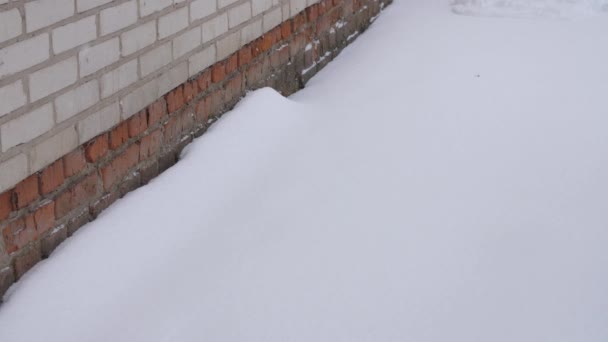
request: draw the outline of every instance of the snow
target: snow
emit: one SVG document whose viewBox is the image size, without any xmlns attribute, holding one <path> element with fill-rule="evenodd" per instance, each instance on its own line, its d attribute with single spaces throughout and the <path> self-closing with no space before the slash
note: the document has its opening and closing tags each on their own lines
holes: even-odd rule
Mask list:
<svg viewBox="0 0 608 342">
<path fill-rule="evenodd" d="M 76 234 L 12 288 L 0 310 L 0 342 L 43 341 L 53 342 L 268 341 L 429 341 L 605 342 L 608 338 L 608 144 L 605 88 L 608 80 L 608 22 L 602 14 L 559 20 L 456 16 L 448 0 L 396 0 L 372 26 L 301 91 L 287 100 L 269 88 L 252 93 L 185 151 L 180 162 L 146 186 L 126 196 Z"/>
<path fill-rule="evenodd" d="M 569 18 L 581 16 L 598 15 L 608 13 L 608 0 L 453 0 L 452 4 L 452 8 L 455 13 L 478 16 L 513 17 L 538 17 L 561 18 Z"/>
</svg>

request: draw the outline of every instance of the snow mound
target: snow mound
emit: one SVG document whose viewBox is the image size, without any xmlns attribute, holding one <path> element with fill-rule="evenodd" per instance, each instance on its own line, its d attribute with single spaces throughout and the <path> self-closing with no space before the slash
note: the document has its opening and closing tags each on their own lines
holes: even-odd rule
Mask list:
<svg viewBox="0 0 608 342">
<path fill-rule="evenodd" d="M 506 17 L 525 18 L 534 18 L 538 17 L 551 18 L 570 18 L 584 16 L 603 14 L 608 13 L 608 0 L 452 0 L 452 11 L 458 14 L 474 16 Z"/>
</svg>

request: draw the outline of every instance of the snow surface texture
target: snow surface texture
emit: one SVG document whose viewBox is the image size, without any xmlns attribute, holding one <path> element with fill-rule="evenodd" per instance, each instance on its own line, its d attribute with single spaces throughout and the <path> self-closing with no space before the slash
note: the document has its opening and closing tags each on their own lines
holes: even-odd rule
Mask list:
<svg viewBox="0 0 608 342">
<path fill-rule="evenodd" d="M 252 94 L 186 150 L 181 161 L 147 186 L 131 193 L 85 227 L 13 287 L 0 311 L 0 342 L 159 342 L 163 341 L 264 342 L 410 341 L 423 342 L 604 342 L 608 340 L 608 126 L 606 91 L 608 76 L 608 22 L 599 16 L 575 21 L 476 18 L 454 15 L 446 1 L 396 1 L 374 25 L 302 91 L 287 100 L 268 88 Z"/>
<path fill-rule="evenodd" d="M 583 16 L 604 14 L 608 13 L 608 0 L 453 0 L 452 4 L 452 8 L 455 13 L 476 16 L 515 17 L 529 17 L 534 18 L 538 17 L 555 18 L 569 18 Z"/>
</svg>

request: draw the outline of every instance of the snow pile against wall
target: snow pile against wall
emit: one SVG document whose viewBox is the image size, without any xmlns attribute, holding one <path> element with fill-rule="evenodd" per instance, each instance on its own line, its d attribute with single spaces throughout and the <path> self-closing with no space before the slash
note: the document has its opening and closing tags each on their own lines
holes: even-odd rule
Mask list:
<svg viewBox="0 0 608 342">
<path fill-rule="evenodd" d="M 460 14 L 476 16 L 511 17 L 535 17 L 566 18 L 590 15 L 608 14 L 608 0 L 455 0 L 451 3 L 453 12 Z"/>
</svg>

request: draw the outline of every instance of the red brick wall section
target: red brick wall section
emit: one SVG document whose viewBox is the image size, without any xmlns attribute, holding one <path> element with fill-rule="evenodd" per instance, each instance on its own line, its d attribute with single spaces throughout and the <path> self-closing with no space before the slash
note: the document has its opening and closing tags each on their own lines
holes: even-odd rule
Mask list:
<svg viewBox="0 0 608 342">
<path fill-rule="evenodd" d="M 324 0 L 309 7 L 290 20 L 283 23 L 222 61 L 217 63 L 171 91 L 139 113 L 110 130 L 94 138 L 41 171 L 29 177 L 0 195 L 0 297 L 14 281 L 18 279 L 41 259 L 49 256 L 56 246 L 126 193 L 147 183 L 161 172 L 175 164 L 183 147 L 205 132 L 209 125 L 238 102 L 246 91 L 269 86 L 287 96 L 298 90 L 319 70 L 338 54 L 355 34 L 362 32 L 391 0 Z"/>
</svg>

